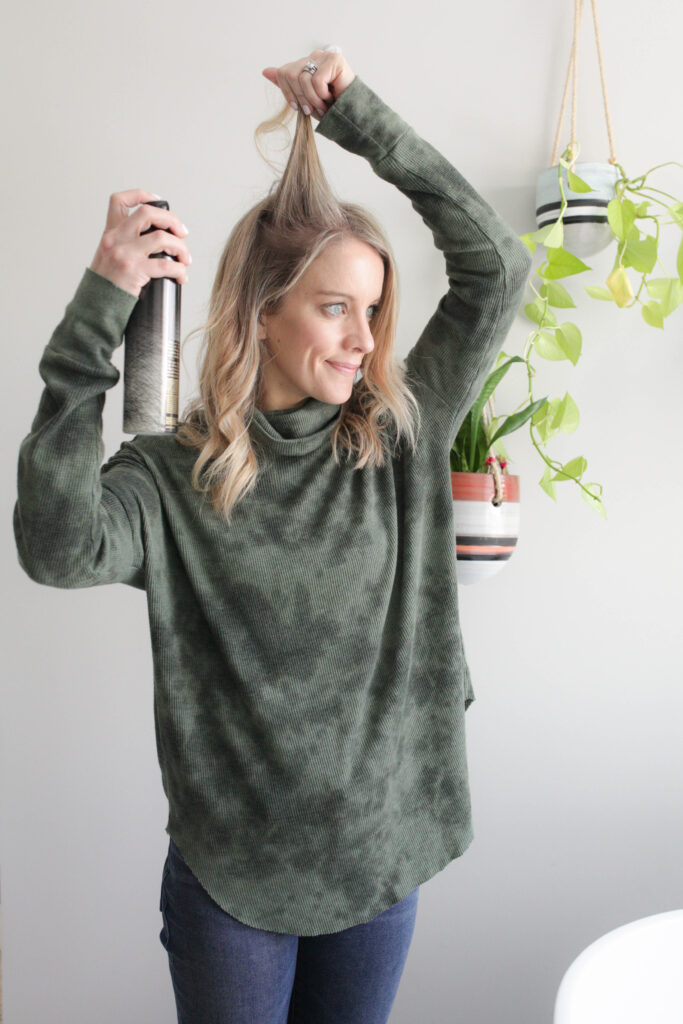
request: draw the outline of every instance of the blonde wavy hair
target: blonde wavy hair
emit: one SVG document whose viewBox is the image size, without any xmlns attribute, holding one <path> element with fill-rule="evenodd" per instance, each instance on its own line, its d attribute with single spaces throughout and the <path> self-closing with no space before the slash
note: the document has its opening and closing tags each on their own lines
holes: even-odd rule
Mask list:
<svg viewBox="0 0 683 1024">
<path fill-rule="evenodd" d="M 233 507 L 255 487 L 260 467 L 247 430 L 262 391 L 264 363 L 270 358 L 265 341 L 259 340 L 257 326 L 260 314 L 276 314 L 288 293 L 328 244 L 352 236 L 372 246 L 383 259 L 385 272 L 381 300 L 370 323 L 375 347 L 363 360 L 362 376 L 355 384 L 331 436 L 335 462 L 357 456 L 353 469 L 383 465 L 392 445 L 395 453 L 403 440 L 415 448 L 420 422 L 419 407 L 409 386 L 404 362 L 396 360 L 394 351 L 398 306 L 398 275 L 389 241 L 373 215 L 361 206 L 336 199 L 319 162 L 312 120 L 298 111 L 296 128 L 286 168 L 265 197 L 242 216 L 231 231 L 221 255 L 211 294 L 207 321 L 188 335 L 204 334 L 199 354 L 199 394 L 187 404 L 175 436 L 180 443 L 200 449 L 192 473 L 192 486 L 199 492 L 210 492 L 212 508 L 230 522 Z M 262 137 L 285 126 L 294 113 L 286 102 L 274 117 L 260 123 L 254 133 L 257 148 L 268 164 L 277 170 L 258 145 Z"/>
</svg>

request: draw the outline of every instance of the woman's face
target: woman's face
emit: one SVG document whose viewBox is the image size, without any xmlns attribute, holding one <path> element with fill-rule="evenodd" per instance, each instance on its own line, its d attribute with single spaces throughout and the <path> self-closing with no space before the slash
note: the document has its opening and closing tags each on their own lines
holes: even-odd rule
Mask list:
<svg viewBox="0 0 683 1024">
<path fill-rule="evenodd" d="M 350 398 L 355 375 L 363 359 L 375 347 L 370 324 L 381 296 L 384 279 L 384 262 L 375 249 L 355 237 L 347 237 L 326 247 L 287 295 L 279 311 L 271 316 L 261 315 L 259 322 L 259 337 L 266 339 L 271 356 L 263 365 L 263 389 L 258 405 L 262 410 L 288 409 L 302 404 L 309 396 L 331 404 L 342 404 Z M 346 373 L 335 367 L 334 363 L 347 365 L 352 368 Z"/>
</svg>

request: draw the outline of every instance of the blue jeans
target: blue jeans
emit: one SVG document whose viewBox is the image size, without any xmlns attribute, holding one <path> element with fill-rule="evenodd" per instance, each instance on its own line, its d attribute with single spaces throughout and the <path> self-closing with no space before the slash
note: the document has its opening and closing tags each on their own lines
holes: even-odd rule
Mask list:
<svg viewBox="0 0 683 1024">
<path fill-rule="evenodd" d="M 253 928 L 228 915 L 206 893 L 183 860 L 171 839 L 163 871 L 160 905 L 164 924 L 159 939 L 167 951 L 178 1016 L 178 1024 L 386 1024 L 395 998 L 413 934 L 418 901 L 419 887 L 401 901 L 369 921 L 335 933 L 303 937 Z"/>
</svg>

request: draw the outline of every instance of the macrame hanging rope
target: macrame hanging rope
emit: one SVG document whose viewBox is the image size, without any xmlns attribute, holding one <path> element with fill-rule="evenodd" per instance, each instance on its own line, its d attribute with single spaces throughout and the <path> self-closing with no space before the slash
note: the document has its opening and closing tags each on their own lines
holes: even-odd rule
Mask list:
<svg viewBox="0 0 683 1024">
<path fill-rule="evenodd" d="M 577 96 L 578 82 L 578 49 L 580 24 L 583 11 L 583 0 L 574 0 L 575 5 L 574 14 L 574 34 L 567 75 L 550 166 L 555 166 L 558 161 L 560 138 L 565 111 L 570 78 L 573 80 L 571 128 L 572 166 L 578 155 L 575 151 L 578 145 L 576 127 Z M 610 149 L 609 163 L 617 164 L 613 134 L 610 110 L 607 94 L 600 34 L 597 17 L 596 0 L 591 0 L 592 9 L 606 120 Z"/>
<path fill-rule="evenodd" d="M 574 30 L 572 46 L 559 119 L 550 166 L 555 166 L 558 161 L 560 138 L 565 111 L 570 79 L 572 79 L 572 103 L 571 126 L 572 167 L 578 155 L 575 151 L 578 146 L 576 124 L 578 77 L 578 50 L 580 23 L 583 10 L 583 0 L 574 0 Z M 596 0 L 591 0 L 597 50 L 610 151 L 609 163 L 616 164 L 617 160 L 615 153 L 611 116 L 606 87 L 601 41 L 596 8 Z M 488 451 L 494 457 L 488 468 L 494 478 L 494 505 L 502 504 L 502 472 L 496 460 L 493 447 L 489 446 Z M 484 428 L 487 441 L 489 437 L 488 427 L 495 413 L 492 396 L 483 408 Z M 486 414 L 489 407 L 491 412 Z"/>
</svg>

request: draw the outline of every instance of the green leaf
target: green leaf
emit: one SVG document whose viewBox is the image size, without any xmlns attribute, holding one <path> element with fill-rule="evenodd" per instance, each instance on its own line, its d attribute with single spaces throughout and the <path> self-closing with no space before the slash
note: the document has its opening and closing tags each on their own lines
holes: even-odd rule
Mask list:
<svg viewBox="0 0 683 1024">
<path fill-rule="evenodd" d="M 683 228 L 683 202 L 679 201 L 674 203 L 670 209 L 670 212 L 673 218 L 682 230 Z"/>
<path fill-rule="evenodd" d="M 598 286 L 585 286 L 586 292 L 592 297 L 596 299 L 613 302 L 614 298 L 609 289 Z"/>
<path fill-rule="evenodd" d="M 578 327 L 574 324 L 570 322 L 564 322 L 555 332 L 558 343 L 565 354 L 565 357 L 571 361 L 573 365 L 576 365 L 580 355 L 582 347 L 582 336 Z"/>
<path fill-rule="evenodd" d="M 457 435 L 451 451 L 451 469 L 454 471 L 465 472 L 472 471 L 472 468 L 468 465 L 466 452 L 468 451 L 472 424 L 472 420 L 471 413 L 468 413 L 462 423 Z"/>
<path fill-rule="evenodd" d="M 578 407 L 567 391 L 564 397 L 558 404 L 552 420 L 552 426 L 554 430 L 559 430 L 567 434 L 575 432 L 579 425 L 580 417 Z"/>
<path fill-rule="evenodd" d="M 620 240 L 625 241 L 629 235 L 630 230 L 634 223 L 636 214 L 636 209 L 634 203 L 627 199 L 617 199 L 615 198 L 609 201 L 607 209 L 608 221 L 613 232 Z"/>
<path fill-rule="evenodd" d="M 642 305 L 642 314 L 644 319 L 649 325 L 663 329 L 663 315 L 661 307 L 657 302 L 653 301 Z"/>
<path fill-rule="evenodd" d="M 555 327 L 557 323 L 556 317 L 543 299 L 536 298 L 533 303 L 527 304 L 524 308 L 524 312 L 531 320 L 539 325 Z"/>
<path fill-rule="evenodd" d="M 561 469 L 551 479 L 563 482 L 572 478 L 579 479 L 587 467 L 587 461 L 583 456 L 578 456 L 563 465 Z"/>
<path fill-rule="evenodd" d="M 646 235 L 639 239 L 631 239 L 627 241 L 622 257 L 623 265 L 632 267 L 642 273 L 648 273 L 652 271 L 657 261 L 657 241 L 654 236 Z"/>
<path fill-rule="evenodd" d="M 501 437 L 509 434 L 517 430 L 535 414 L 545 403 L 547 399 L 543 398 L 532 403 L 524 409 L 507 417 L 502 425 L 491 438 L 491 443 Z"/>
<path fill-rule="evenodd" d="M 587 494 L 585 490 L 581 487 L 581 495 L 588 505 L 593 508 L 606 519 L 606 512 L 599 493 L 595 493 L 596 489 L 602 491 L 601 485 L 594 483 L 587 483 L 584 485 L 591 493 Z"/>
<path fill-rule="evenodd" d="M 547 299 L 549 305 L 558 308 L 575 308 L 575 303 L 570 294 L 564 286 L 558 282 L 550 280 L 545 282 L 541 287 L 540 292 L 542 297 Z"/>
<path fill-rule="evenodd" d="M 551 279 L 556 279 L 580 273 L 591 268 L 576 256 L 562 248 L 548 250 L 548 267 L 545 273 L 546 278 Z"/>
<path fill-rule="evenodd" d="M 636 217 L 642 217 L 646 216 L 649 208 L 652 204 L 648 201 L 642 201 L 635 207 Z"/>
<path fill-rule="evenodd" d="M 533 341 L 533 345 L 536 352 L 540 357 L 550 361 L 561 361 L 568 358 L 566 353 L 560 344 L 554 333 L 546 331 L 541 331 Z"/>
<path fill-rule="evenodd" d="M 553 421 L 560 403 L 560 399 L 555 398 L 546 402 L 534 415 L 532 419 L 532 424 L 537 430 L 543 442 L 547 443 L 559 430 L 553 427 Z"/>
<path fill-rule="evenodd" d="M 541 407 L 532 417 L 532 423 L 535 427 L 539 425 L 547 418 L 548 410 L 552 403 L 547 399 L 545 407 Z"/>
<path fill-rule="evenodd" d="M 495 450 L 501 457 L 509 462 L 511 461 L 510 457 L 503 442 L 498 439 L 495 443 Z M 496 430 L 498 418 L 494 417 L 492 421 L 492 429 Z"/>
<path fill-rule="evenodd" d="M 683 301 L 683 283 L 677 278 L 669 278 L 646 279 L 645 286 L 651 298 L 660 300 L 661 306 L 662 316 L 666 317 L 672 313 Z"/>
<path fill-rule="evenodd" d="M 542 478 L 538 481 L 543 490 L 554 500 L 556 500 L 556 487 L 551 478 L 551 471 L 547 465 Z"/>
<path fill-rule="evenodd" d="M 572 171 L 568 169 L 568 178 L 569 188 L 576 193 L 583 193 L 593 191 L 592 186 L 587 183 Z"/>
<path fill-rule="evenodd" d="M 483 408 L 490 397 L 513 363 L 519 362 L 524 363 L 524 359 L 519 356 L 513 356 L 503 365 L 494 370 L 488 377 L 477 399 L 473 405 L 470 412 L 472 426 L 468 449 L 470 465 L 474 462 L 476 455 L 476 448 L 479 441 L 480 431 L 483 435 L 482 416 Z"/>
<path fill-rule="evenodd" d="M 520 240 L 524 243 L 529 250 L 532 255 L 533 255 L 537 246 L 537 242 L 533 240 L 532 233 L 526 233 L 519 236 Z"/>
<path fill-rule="evenodd" d="M 564 227 L 562 219 L 560 217 L 556 222 L 550 224 L 539 230 L 538 234 L 546 236 L 538 240 L 548 248 L 562 248 L 564 239 Z"/>
<path fill-rule="evenodd" d="M 678 250 L 677 259 L 677 271 L 679 278 L 683 283 L 683 239 L 682 239 Z"/>
</svg>

